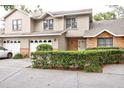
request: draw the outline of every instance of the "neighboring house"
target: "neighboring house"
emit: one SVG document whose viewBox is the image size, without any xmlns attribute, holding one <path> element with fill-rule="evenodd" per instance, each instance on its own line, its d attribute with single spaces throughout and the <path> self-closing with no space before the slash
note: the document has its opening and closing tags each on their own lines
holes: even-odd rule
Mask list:
<svg viewBox="0 0 124 93">
<path fill-rule="evenodd" d="M 5 47 L 6 48 L 11 50 L 15 53 L 21 53 L 24 55 L 28 55 L 32 52 L 35 51 L 38 44 L 43 44 L 43 43 L 52 45 L 55 51 L 56 50 L 83 50 L 87 48 L 90 48 L 100 46 L 111 46 L 124 48 L 124 40 L 123 35 L 124 37 L 124 30 L 123 32 L 124 26 L 124 21 L 123 19 L 117 20 L 113 20 L 97 22 L 92 22 L 92 9 L 87 9 L 71 11 L 51 12 L 47 12 L 38 17 L 34 17 L 24 12 L 17 9 L 14 10 L 4 17 L 5 23 L 5 32 L 1 34 L 0 35 L 0 45 Z"/>
<path fill-rule="evenodd" d="M 105 47 L 115 47 L 124 48 L 124 19 L 119 19 L 115 20 L 108 20 L 97 22 L 93 22 L 91 25 L 89 30 L 87 31 L 85 31 L 84 36 L 86 39 L 87 37 L 86 46 L 87 44 L 87 48 L 98 47 L 104 46 Z"/>
</svg>

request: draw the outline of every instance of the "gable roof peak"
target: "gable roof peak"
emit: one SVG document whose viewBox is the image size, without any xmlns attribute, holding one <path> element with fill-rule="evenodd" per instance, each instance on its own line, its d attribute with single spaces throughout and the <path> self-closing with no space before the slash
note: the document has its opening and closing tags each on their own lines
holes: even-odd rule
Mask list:
<svg viewBox="0 0 124 93">
<path fill-rule="evenodd" d="M 33 17 L 31 15 L 20 9 L 16 8 L 12 10 L 8 13 L 8 14 L 3 17 L 4 19 L 11 15 L 12 14 L 16 11 L 18 11 L 30 17 Z"/>
<path fill-rule="evenodd" d="M 83 15 L 87 14 L 91 15 L 92 13 L 92 9 L 82 9 L 80 10 L 74 10 L 68 11 L 64 11 L 50 12 L 48 11 L 44 13 L 44 14 L 39 17 L 39 19 L 42 19 L 43 18 L 48 14 L 53 17 L 61 17 L 71 15 L 76 15 L 85 14 Z"/>
</svg>

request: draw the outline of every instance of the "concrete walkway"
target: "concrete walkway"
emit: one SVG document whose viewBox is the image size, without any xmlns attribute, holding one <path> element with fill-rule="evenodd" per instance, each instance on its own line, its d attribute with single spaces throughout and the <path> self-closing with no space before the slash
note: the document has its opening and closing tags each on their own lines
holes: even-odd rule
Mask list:
<svg viewBox="0 0 124 93">
<path fill-rule="evenodd" d="M 10 77 L 16 74 L 16 73 L 20 73 L 18 72 L 24 69 L 26 69 L 24 68 L 28 66 L 31 65 L 30 59 L 21 59 L 23 60 L 16 59 L 18 60 L 10 59 L 0 59 L 0 82 L 4 81 Z"/>
<path fill-rule="evenodd" d="M 108 65 L 104 67 L 103 73 L 113 74 L 117 74 L 124 75 L 124 64 L 115 64 L 111 65 Z"/>
<path fill-rule="evenodd" d="M 87 73 L 79 71 L 71 71 L 53 70 L 47 70 L 39 69 L 25 68 L 31 65 L 30 59 L 16 60 L 10 59 L 6 59 L 4 60 L 0 60 L 0 87 L 7 88 L 45 88 L 66 88 L 98 88 L 105 88 L 103 87 L 109 88 L 124 87 L 124 64 L 118 65 L 114 65 L 106 66 L 103 73 Z"/>
</svg>

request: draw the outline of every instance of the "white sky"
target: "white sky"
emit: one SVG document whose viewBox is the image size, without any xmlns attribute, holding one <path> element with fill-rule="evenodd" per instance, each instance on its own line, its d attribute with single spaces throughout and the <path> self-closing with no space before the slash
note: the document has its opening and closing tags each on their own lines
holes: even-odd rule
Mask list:
<svg viewBox="0 0 124 93">
<path fill-rule="evenodd" d="M 30 8 L 34 9 L 36 5 L 38 5 L 39 4 L 44 11 L 62 11 L 71 10 L 75 10 L 87 8 L 92 8 L 93 10 L 93 14 L 100 12 L 103 12 L 111 10 L 106 6 L 104 5 L 119 5 L 124 6 L 124 0 L 2 0 L 0 3 L 3 5 L 9 5 L 7 4 L 11 5 L 9 4 L 14 5 L 12 4 L 17 5 L 25 5 L 29 7 Z M 0 17 L 6 14 L 7 13 L 3 10 L 5 9 L 0 8 L 1 14 L 0 12 Z"/>
</svg>

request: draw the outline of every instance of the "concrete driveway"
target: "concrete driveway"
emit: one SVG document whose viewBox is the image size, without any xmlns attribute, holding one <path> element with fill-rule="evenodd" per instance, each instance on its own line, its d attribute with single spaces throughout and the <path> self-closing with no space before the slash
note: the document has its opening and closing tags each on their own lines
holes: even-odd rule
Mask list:
<svg viewBox="0 0 124 93">
<path fill-rule="evenodd" d="M 103 73 L 87 73 L 79 71 L 71 71 L 53 70 L 34 69 L 27 67 L 31 65 L 30 59 L 23 59 L 19 60 L 9 59 L 3 59 L 5 60 L 0 60 L 0 87 L 7 88 L 41 88 L 45 87 L 50 88 L 87 88 L 102 88 L 106 87 L 107 88 L 111 88 L 124 87 L 124 64 L 117 65 L 113 65 L 105 66 L 104 71 Z"/>
</svg>

